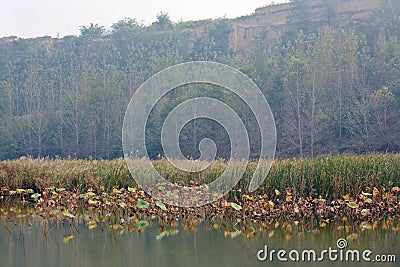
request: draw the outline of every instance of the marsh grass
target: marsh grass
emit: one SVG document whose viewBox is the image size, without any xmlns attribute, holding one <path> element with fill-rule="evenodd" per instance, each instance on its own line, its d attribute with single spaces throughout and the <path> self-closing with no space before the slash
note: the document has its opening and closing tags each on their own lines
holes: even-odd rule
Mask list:
<svg viewBox="0 0 400 267">
<path fill-rule="evenodd" d="M 275 197 L 275 190 L 283 191 L 290 187 L 295 197 L 308 196 L 316 197 L 320 196 L 329 199 L 339 198 L 344 195 L 349 194 L 354 196 L 363 192 L 371 191 L 375 187 L 381 191 L 400 185 L 400 154 L 370 154 L 366 155 L 319 156 L 313 159 L 289 159 L 275 160 L 269 174 L 261 187 L 257 190 L 255 194 L 267 194 Z M 123 159 L 108 160 L 35 159 L 24 157 L 20 159 L 0 162 L 0 186 L 12 189 L 23 188 L 31 188 L 38 192 L 53 186 L 73 191 L 83 192 L 90 188 L 99 191 L 103 190 L 110 191 L 114 188 L 125 188 L 136 185 Z M 205 170 L 197 173 L 189 173 L 178 170 L 165 160 L 160 160 L 152 162 L 161 175 L 171 182 L 191 186 L 209 183 L 218 178 L 224 171 L 227 165 L 226 161 L 218 160 Z M 258 162 L 252 162 L 248 164 L 246 172 L 233 191 L 229 193 L 229 198 L 239 197 L 248 190 L 248 186 Z"/>
</svg>

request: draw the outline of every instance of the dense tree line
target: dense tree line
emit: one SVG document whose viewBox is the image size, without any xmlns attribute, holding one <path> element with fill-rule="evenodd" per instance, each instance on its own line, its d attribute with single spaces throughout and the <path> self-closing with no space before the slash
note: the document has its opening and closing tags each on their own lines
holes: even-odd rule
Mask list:
<svg viewBox="0 0 400 267">
<path fill-rule="evenodd" d="M 20 39 L 4 38 L 0 42 L 0 159 L 15 158 L 23 155 L 42 156 L 113 158 L 122 156 L 121 131 L 125 109 L 135 89 L 150 76 L 168 66 L 193 60 L 207 60 L 221 62 L 239 69 L 253 79 L 268 99 L 276 119 L 278 138 L 278 157 L 297 156 L 306 157 L 326 153 L 361 153 L 369 151 L 400 151 L 400 21 L 400 8 L 397 0 L 386 0 L 381 9 L 375 11 L 374 19 L 357 25 L 348 25 L 335 19 L 334 5 L 329 4 L 329 21 L 316 25 L 307 20 L 303 13 L 294 13 L 280 39 L 275 42 L 266 41 L 261 32 L 245 50 L 233 50 L 229 45 L 229 36 L 232 30 L 229 20 L 172 23 L 166 13 L 159 13 L 156 22 L 149 26 L 140 25 L 133 19 L 127 18 L 114 24 L 109 32 L 98 24 L 83 26 L 79 37 Z M 247 106 L 234 95 L 223 89 L 208 85 L 189 85 L 178 88 L 164 97 L 153 111 L 146 133 L 150 157 L 156 158 L 163 155 L 159 140 L 163 119 L 178 104 L 194 96 L 211 96 L 222 100 L 238 111 L 250 133 L 253 158 L 259 148 L 257 125 Z M 184 126 L 180 139 L 182 151 L 188 156 L 198 157 L 198 142 L 205 137 L 210 137 L 217 143 L 219 157 L 226 157 L 229 153 L 229 141 L 225 131 L 217 123 L 206 120 L 195 120 Z M 307 4 L 307 0 L 297 0 L 291 3 L 302 10 Z"/>
</svg>

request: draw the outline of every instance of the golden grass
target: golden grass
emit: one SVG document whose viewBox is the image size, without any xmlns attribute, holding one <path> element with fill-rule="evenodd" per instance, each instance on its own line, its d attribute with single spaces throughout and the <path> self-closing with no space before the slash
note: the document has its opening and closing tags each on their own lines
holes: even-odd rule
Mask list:
<svg viewBox="0 0 400 267">
<path fill-rule="evenodd" d="M 263 194 L 275 195 L 275 190 L 283 191 L 287 188 L 293 189 L 293 194 L 298 197 L 303 196 L 321 197 L 330 199 L 339 198 L 345 194 L 356 195 L 362 192 L 370 191 L 375 187 L 381 191 L 400 185 L 400 154 L 369 154 L 365 155 L 320 156 L 314 159 L 287 159 L 275 161 L 267 178 L 256 193 Z M 25 157 L 20 159 L 0 162 L 0 187 L 6 187 L 11 189 L 24 188 L 31 188 L 39 192 L 52 186 L 82 192 L 90 188 L 98 191 L 102 187 L 109 191 L 113 189 L 136 185 L 123 159 L 108 160 L 92 160 L 34 159 Z M 164 178 L 172 182 L 188 185 L 197 185 L 211 182 L 220 176 L 225 169 L 227 163 L 223 161 L 216 161 L 207 169 L 198 173 L 187 173 L 176 169 L 164 159 L 152 163 Z M 257 162 L 250 162 L 244 176 L 228 197 L 234 197 L 243 192 L 247 192 L 248 184 L 257 165 Z"/>
</svg>

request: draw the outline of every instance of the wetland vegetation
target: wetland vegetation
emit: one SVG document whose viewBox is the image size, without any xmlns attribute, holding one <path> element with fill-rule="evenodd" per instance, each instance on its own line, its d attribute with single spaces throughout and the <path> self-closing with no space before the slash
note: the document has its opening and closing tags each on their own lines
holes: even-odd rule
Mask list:
<svg viewBox="0 0 400 267">
<path fill-rule="evenodd" d="M 373 249 L 377 253 L 399 254 L 400 202 L 400 110 L 400 6 L 398 0 L 338 1 L 295 0 L 285 6 L 260 9 L 254 15 L 238 18 L 172 23 L 167 13 L 160 12 L 155 23 L 145 26 L 128 17 L 113 24 L 110 31 L 98 24 L 82 25 L 80 36 L 46 37 L 24 39 L 13 36 L 0 38 L 0 260 L 7 266 L 79 265 L 86 266 L 232 266 L 259 266 L 255 254 L 267 243 L 275 248 L 334 247 L 337 238 L 345 238 L 351 248 Z M 268 100 L 275 118 L 277 130 L 277 157 L 264 183 L 253 194 L 247 191 L 260 151 L 259 129 L 247 105 L 226 90 L 208 85 L 184 85 L 164 96 L 150 114 L 146 138 L 148 153 L 159 173 L 173 184 L 193 188 L 213 182 L 225 169 L 227 162 L 222 159 L 214 161 L 210 167 L 198 173 L 188 173 L 175 168 L 165 160 L 159 137 L 163 121 L 173 108 L 186 100 L 200 95 L 219 99 L 238 112 L 249 133 L 252 160 L 235 188 L 219 200 L 201 207 L 183 208 L 169 205 L 151 197 L 136 183 L 122 157 L 121 132 L 124 111 L 135 89 L 153 74 L 172 65 L 195 60 L 219 62 L 237 68 L 254 81 Z M 215 140 L 218 158 L 228 158 L 230 145 L 225 130 L 215 123 L 201 119 L 184 126 L 179 140 L 184 157 L 197 159 L 199 142 L 205 137 Z M 285 11 L 285 23 L 277 25 L 265 22 L 277 7 Z M 153 189 L 161 192 L 166 189 L 163 184 L 156 184 Z M 171 198 L 184 197 L 171 191 Z"/>
<path fill-rule="evenodd" d="M 124 216 L 137 218 L 146 217 L 169 223 L 181 220 L 187 215 L 202 221 L 235 218 L 252 223 L 257 222 L 261 224 L 270 222 L 316 220 L 320 225 L 341 220 L 345 217 L 354 222 L 369 221 L 376 219 L 391 218 L 397 223 L 399 214 L 400 155 L 387 155 L 373 154 L 363 156 L 321 156 L 314 159 L 288 159 L 275 161 L 265 182 L 257 191 L 251 194 L 246 193 L 248 182 L 257 163 L 250 163 L 244 177 L 231 192 L 219 201 L 200 208 L 180 208 L 166 205 L 149 197 L 134 181 L 124 161 L 120 159 L 111 161 L 91 160 L 54 160 L 25 158 L 0 162 L 0 169 L 2 216 L 12 215 L 48 217 L 53 220 L 73 219 L 84 216 L 89 227 L 93 227 L 97 222 L 121 217 L 111 225 L 120 224 L 125 226 Z M 176 169 L 164 159 L 153 163 L 170 182 L 193 187 L 211 182 L 223 172 L 226 163 L 222 161 L 214 162 L 211 167 L 200 173 L 186 173 Z M 162 185 L 156 185 L 157 190 L 163 190 Z"/>
<path fill-rule="evenodd" d="M 0 177 L 2 186 L 0 190 L 0 231 L 4 248 L 1 253 L 2 258 L 13 266 L 30 263 L 37 267 L 45 263 L 105 266 L 109 264 L 143 266 L 186 264 L 193 266 L 214 265 L 217 259 L 221 265 L 259 266 L 255 253 L 266 244 L 277 248 L 298 249 L 310 246 L 323 249 L 334 246 L 337 238 L 346 238 L 352 248 L 373 249 L 375 253 L 391 253 L 395 255 L 399 250 L 398 235 L 400 227 L 399 212 L 400 204 L 399 171 L 400 155 L 371 154 L 363 156 L 326 156 L 313 159 L 294 159 L 276 160 L 263 186 L 251 194 L 246 193 L 246 177 L 250 177 L 256 163 L 250 163 L 246 176 L 228 195 L 216 202 L 197 208 L 181 208 L 164 204 L 150 197 L 135 183 L 122 159 L 110 161 L 94 160 L 57 160 L 24 158 L 0 162 Z M 213 180 L 223 170 L 226 163 L 222 161 L 216 162 L 205 173 L 189 176 L 173 168 L 164 159 L 153 163 L 174 182 L 194 186 Z M 34 257 L 38 252 L 43 258 Z M 101 256 L 95 251 L 104 251 Z M 102 255 L 113 255 L 105 259 Z M 386 244 L 386 248 L 381 246 L 382 242 Z"/>
</svg>

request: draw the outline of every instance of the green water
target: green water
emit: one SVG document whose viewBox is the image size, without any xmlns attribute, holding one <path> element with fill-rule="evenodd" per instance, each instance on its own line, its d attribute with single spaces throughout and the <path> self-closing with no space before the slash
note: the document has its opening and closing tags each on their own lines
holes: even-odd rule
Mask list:
<svg viewBox="0 0 400 267">
<path fill-rule="evenodd" d="M 275 256 L 273 263 L 268 260 L 262 262 L 257 259 L 257 252 L 266 245 L 271 249 L 301 250 L 308 249 L 313 249 L 317 252 L 330 247 L 336 249 L 336 240 L 348 235 L 342 231 L 338 231 L 336 226 L 323 228 L 317 233 L 310 231 L 293 228 L 291 236 L 284 230 L 274 229 L 274 235 L 271 234 L 272 230 L 268 230 L 263 233 L 259 233 L 253 238 L 247 238 L 244 234 L 234 238 L 224 236 L 224 230 L 206 230 L 204 224 L 197 225 L 198 229 L 196 233 L 190 233 L 181 228 L 177 234 L 157 240 L 158 230 L 156 226 L 148 227 L 143 233 L 127 232 L 121 233 L 117 230 L 111 230 L 105 225 L 90 230 L 84 225 L 76 225 L 64 222 L 45 224 L 43 222 L 25 223 L 3 222 L 0 226 L 0 266 L 159 266 L 322 266 L 400 266 L 399 232 L 391 230 L 367 230 L 358 232 L 359 237 L 353 241 L 348 241 L 348 249 L 356 249 L 362 251 L 366 249 L 373 251 L 372 258 L 377 254 L 392 254 L 396 256 L 397 262 L 386 263 L 346 262 L 304 262 L 300 263 L 290 261 L 285 263 L 279 262 Z M 65 236 L 75 236 L 66 242 Z"/>
</svg>

